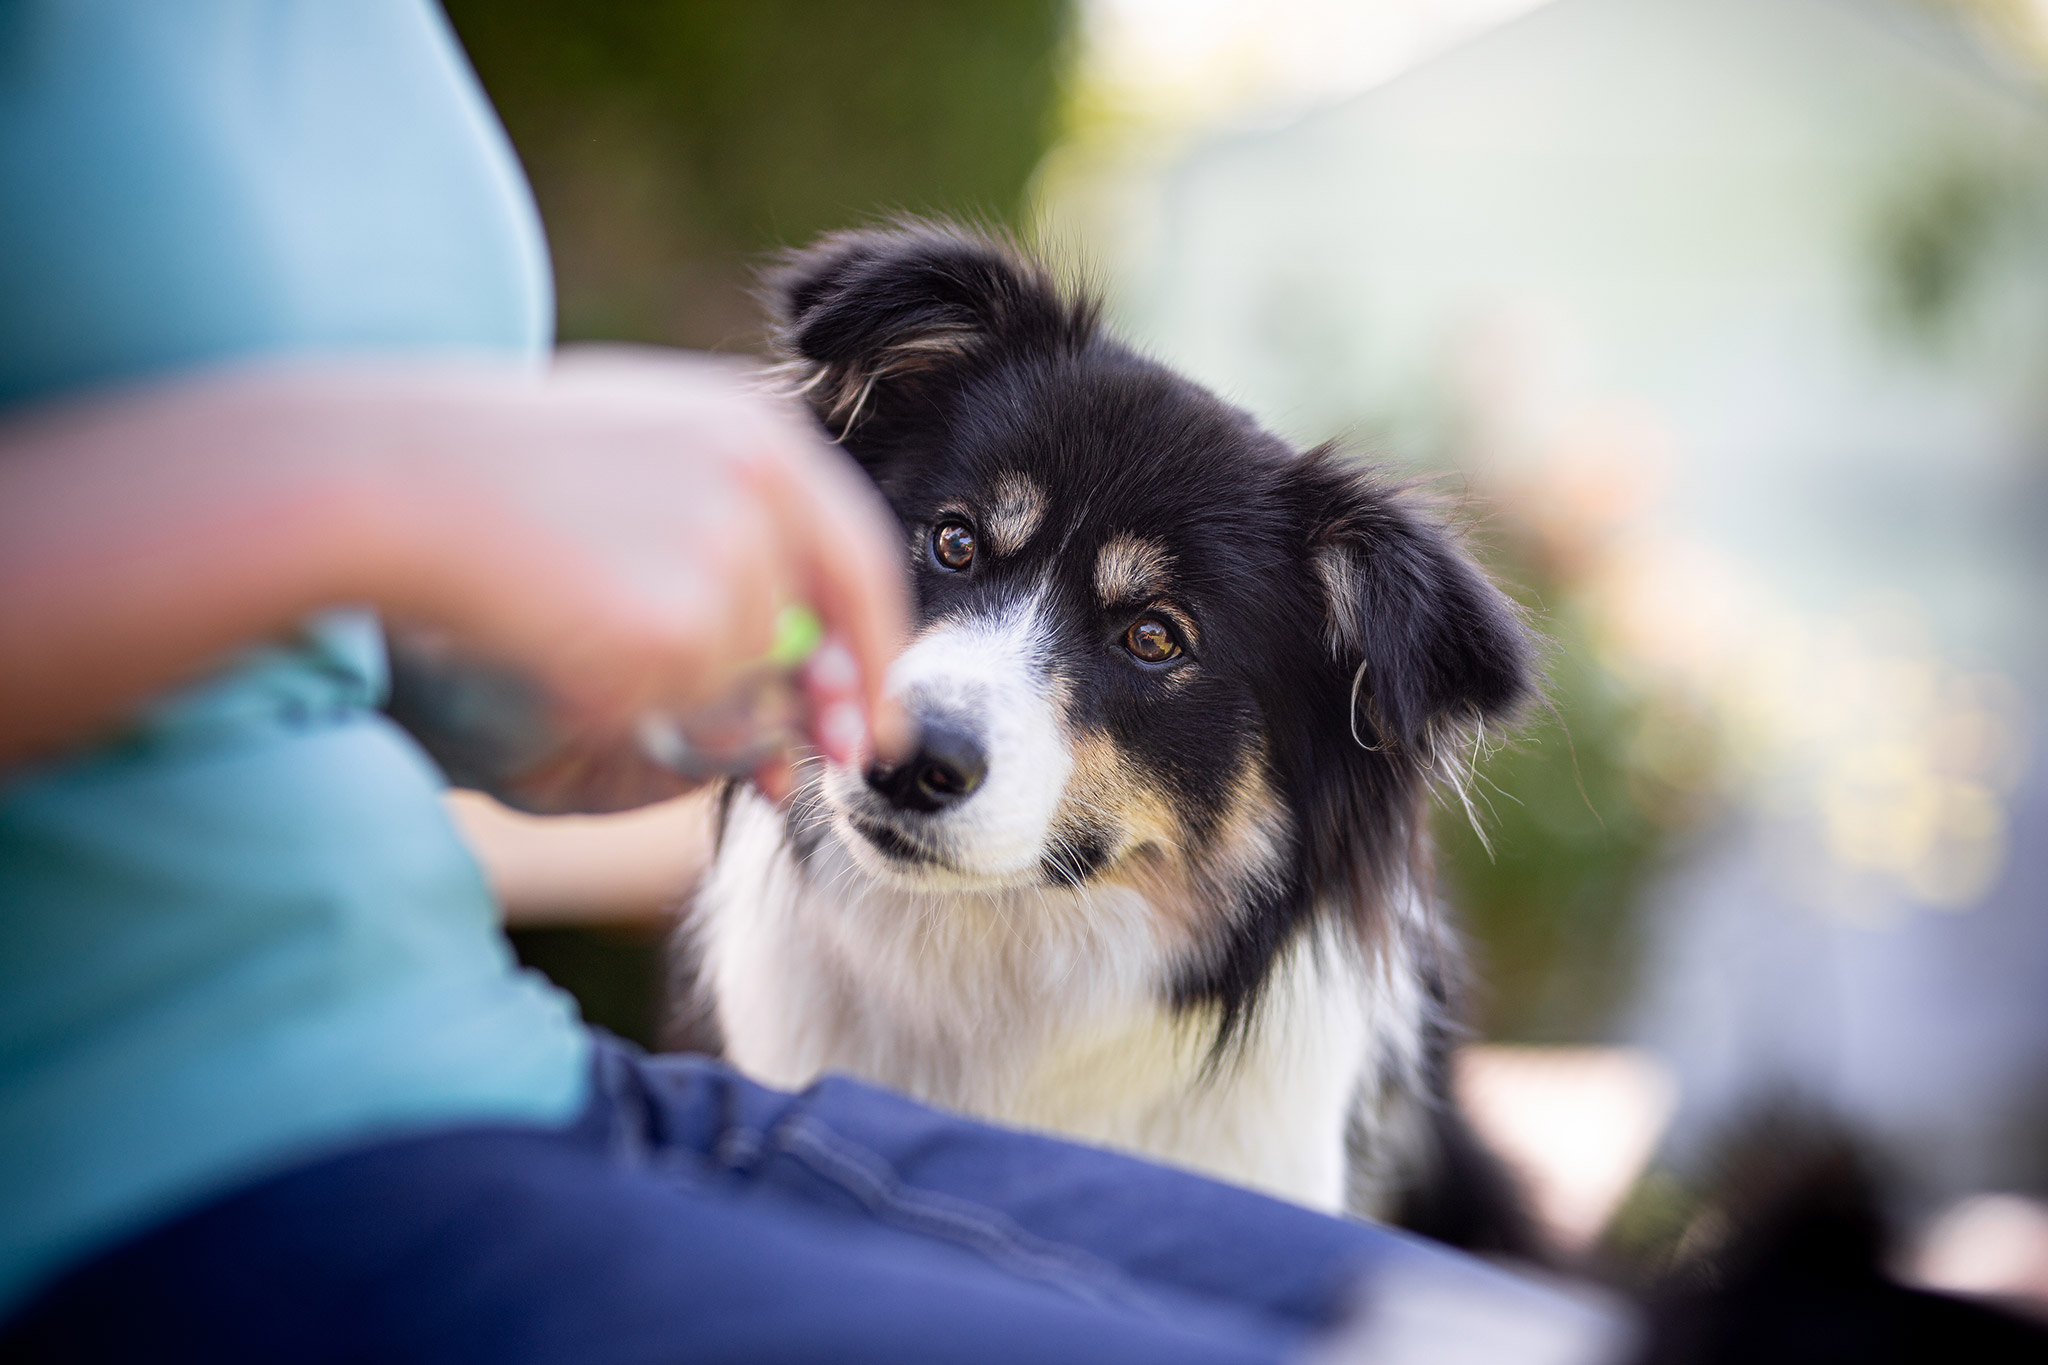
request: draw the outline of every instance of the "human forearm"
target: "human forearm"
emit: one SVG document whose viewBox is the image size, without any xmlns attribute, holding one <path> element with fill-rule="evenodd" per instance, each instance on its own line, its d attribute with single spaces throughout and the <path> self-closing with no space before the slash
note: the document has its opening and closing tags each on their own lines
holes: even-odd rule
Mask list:
<svg viewBox="0 0 2048 1365">
<path fill-rule="evenodd" d="M 33 415 L 0 428 L 0 765 L 82 741 L 115 722 L 140 699 L 189 678 L 238 645 L 285 631 L 317 606 L 389 596 L 388 585 L 407 580 L 400 520 L 387 479 L 327 448 L 336 434 L 311 430 L 293 396 L 233 382 L 147 392 Z"/>
<path fill-rule="evenodd" d="M 400 625 L 433 627 L 455 647 L 528 673 L 555 705 L 566 736 L 622 735 L 646 708 L 688 708 L 710 700 L 767 647 L 780 604 L 811 603 L 850 654 L 845 683 L 817 698 L 820 744 L 832 753 L 862 747 L 863 717 L 824 723 L 854 705 L 891 746 L 902 741 L 902 719 L 881 697 L 880 680 L 900 641 L 906 611 L 896 535 L 873 491 L 791 411 L 756 393 L 727 367 L 684 356 L 588 357 L 548 373 L 437 362 L 279 366 L 197 378 L 46 410 L 0 424 L 0 765 L 84 740 L 153 692 L 195 674 L 231 648 L 284 630 L 318 606 L 366 602 Z"/>
</svg>

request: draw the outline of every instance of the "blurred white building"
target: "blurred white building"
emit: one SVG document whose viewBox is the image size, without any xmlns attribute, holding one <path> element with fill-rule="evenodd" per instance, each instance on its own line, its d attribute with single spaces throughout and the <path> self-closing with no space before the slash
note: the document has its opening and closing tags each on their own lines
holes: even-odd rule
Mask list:
<svg viewBox="0 0 2048 1365">
<path fill-rule="evenodd" d="M 1477 492 L 1593 547 L 1576 589 L 1591 605 L 1601 657 L 1620 678 L 1695 693 L 1718 718 L 1741 797 L 1725 828 L 1658 894 L 1641 1008 L 1614 1030 L 1659 1049 L 1680 1073 L 1680 1151 L 1759 1089 L 1783 1083 L 1829 1098 L 1897 1142 L 1936 1192 L 2047 1177 L 2048 1059 L 2048 787 L 2034 753 L 2048 690 L 2048 106 L 2037 87 L 1928 6 L 1868 0 L 1551 0 L 1350 100 L 1273 127 L 1075 151 L 1049 165 L 1046 194 L 1054 228 L 1082 238 L 1135 337 L 1305 442 L 1346 431 L 1370 451 L 1464 468 Z"/>
</svg>

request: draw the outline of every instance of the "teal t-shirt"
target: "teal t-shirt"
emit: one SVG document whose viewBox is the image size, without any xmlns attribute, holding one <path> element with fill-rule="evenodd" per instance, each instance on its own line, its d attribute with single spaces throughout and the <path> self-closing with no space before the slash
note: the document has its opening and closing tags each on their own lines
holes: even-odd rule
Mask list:
<svg viewBox="0 0 2048 1365">
<path fill-rule="evenodd" d="M 301 637 L 245 653 L 208 680 L 151 703 L 126 731 L 85 752 L 0 773 L 0 1316 L 66 1266 L 149 1224 L 269 1171 L 361 1141 L 469 1121 L 564 1122 L 582 1103 L 588 1042 L 568 1000 L 513 963 L 485 884 L 438 803 L 439 777 L 411 742 L 375 712 L 385 672 L 374 618 L 340 609 L 307 624 Z M 9 0 L 0 5 L 0 410 L 238 360 L 288 354 L 470 352 L 539 361 L 551 326 L 544 243 L 517 165 L 437 9 L 417 0 Z"/>
</svg>

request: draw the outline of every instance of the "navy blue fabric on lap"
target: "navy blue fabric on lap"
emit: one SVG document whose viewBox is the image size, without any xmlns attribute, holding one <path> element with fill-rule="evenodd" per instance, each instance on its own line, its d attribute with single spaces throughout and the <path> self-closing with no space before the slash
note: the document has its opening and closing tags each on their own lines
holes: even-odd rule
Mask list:
<svg viewBox="0 0 2048 1365">
<path fill-rule="evenodd" d="M 1272 1361 L 1295 1352 L 1342 1311 L 1358 1279 L 1391 1263 L 1468 1262 L 1403 1237 L 1120 1156 L 942 1115 L 885 1092 L 833 1078 L 796 1097 L 761 1088 L 702 1058 L 650 1058 L 614 1043 L 597 1053 L 593 1104 L 573 1129 L 479 1128 L 369 1147 L 279 1175 L 160 1228 L 68 1276 L 18 1318 L 0 1347 L 8 1360 L 577 1362 L 831 1360 L 852 1361 Z"/>
</svg>

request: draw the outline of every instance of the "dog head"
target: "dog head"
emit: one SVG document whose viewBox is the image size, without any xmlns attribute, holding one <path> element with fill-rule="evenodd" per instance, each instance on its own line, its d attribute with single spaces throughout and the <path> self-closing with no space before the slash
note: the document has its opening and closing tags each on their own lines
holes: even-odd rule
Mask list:
<svg viewBox="0 0 2048 1365">
<path fill-rule="evenodd" d="M 1428 785 L 1475 728 L 1507 720 L 1531 693 L 1531 644 L 1518 613 L 1436 520 L 1398 487 L 1325 448 L 1301 454 L 1217 397 L 1106 336 L 1090 302 L 1064 294 L 1044 269 L 1008 245 L 950 227 L 915 224 L 835 235 L 795 257 L 770 284 L 782 356 L 820 421 L 870 473 L 900 518 L 917 604 L 917 632 L 890 679 L 922 729 L 920 750 L 902 765 L 863 772 L 827 768 L 809 793 L 830 829 L 871 876 L 921 889 L 1072 888 L 1106 881 L 1141 887 L 1190 949 L 1188 991 L 1230 993 L 1216 972 L 1253 980 L 1315 903 L 1371 904 L 1409 873 Z"/>
</svg>

